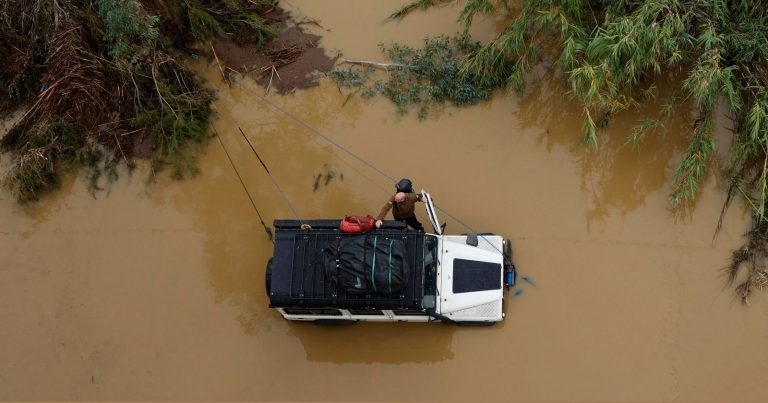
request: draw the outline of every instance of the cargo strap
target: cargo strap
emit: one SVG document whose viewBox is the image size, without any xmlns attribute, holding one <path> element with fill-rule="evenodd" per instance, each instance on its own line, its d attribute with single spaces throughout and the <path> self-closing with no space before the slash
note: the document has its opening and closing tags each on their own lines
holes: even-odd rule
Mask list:
<svg viewBox="0 0 768 403">
<path fill-rule="evenodd" d="M 376 291 L 377 293 L 377 289 L 375 281 L 375 275 L 376 253 L 376 248 L 378 239 L 378 235 L 374 237 L 373 248 L 372 270 L 371 277 L 372 286 L 375 293 Z"/>
<path fill-rule="evenodd" d="M 389 243 L 389 249 L 388 270 L 389 268 L 388 277 L 388 293 L 391 294 L 392 266 L 392 248 L 394 240 L 392 238 Z"/>
</svg>

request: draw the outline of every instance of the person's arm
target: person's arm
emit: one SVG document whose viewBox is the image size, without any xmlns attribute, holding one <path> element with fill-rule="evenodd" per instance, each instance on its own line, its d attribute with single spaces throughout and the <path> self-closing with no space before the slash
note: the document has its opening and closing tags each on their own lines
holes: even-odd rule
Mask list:
<svg viewBox="0 0 768 403">
<path fill-rule="evenodd" d="M 419 202 L 423 201 L 422 196 L 423 195 L 419 194 L 410 193 L 406 195 L 406 198 L 409 203 L 414 204 L 417 202 Z"/>
<path fill-rule="evenodd" d="M 382 208 L 378 216 L 377 217 L 376 226 L 377 228 L 381 227 L 382 223 L 382 221 L 386 216 L 390 209 L 392 209 L 393 203 L 394 198 L 390 198 L 387 202 Z"/>
</svg>

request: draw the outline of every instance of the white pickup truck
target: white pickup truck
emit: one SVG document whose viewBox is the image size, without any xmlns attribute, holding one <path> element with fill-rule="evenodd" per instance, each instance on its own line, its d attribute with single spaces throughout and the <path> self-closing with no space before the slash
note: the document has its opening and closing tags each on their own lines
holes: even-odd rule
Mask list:
<svg viewBox="0 0 768 403">
<path fill-rule="evenodd" d="M 444 235 L 428 193 L 422 192 L 434 234 L 408 230 L 402 221 L 385 221 L 382 227 L 365 234 L 346 234 L 339 230 L 340 220 L 275 220 L 274 254 L 267 264 L 266 286 L 271 308 L 276 309 L 285 319 L 330 324 L 353 323 L 359 321 L 397 322 L 429 322 L 437 320 L 460 325 L 491 325 L 504 319 L 504 292 L 515 283 L 515 268 L 511 261 L 511 244 L 498 235 L 484 234 Z"/>
</svg>

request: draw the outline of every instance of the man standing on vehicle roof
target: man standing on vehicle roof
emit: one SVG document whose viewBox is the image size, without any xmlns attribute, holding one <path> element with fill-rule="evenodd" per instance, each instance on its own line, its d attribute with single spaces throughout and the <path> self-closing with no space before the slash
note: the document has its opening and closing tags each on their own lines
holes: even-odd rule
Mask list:
<svg viewBox="0 0 768 403">
<path fill-rule="evenodd" d="M 418 231 L 425 231 L 422 225 L 417 219 L 415 215 L 415 203 L 422 200 L 422 195 L 413 193 L 412 183 L 409 179 L 403 178 L 396 185 L 396 194 L 390 198 L 381 210 L 377 218 L 376 225 L 377 229 L 381 227 L 383 218 L 386 216 L 390 209 L 392 209 L 393 217 L 397 220 L 405 221 L 407 225 Z"/>
</svg>

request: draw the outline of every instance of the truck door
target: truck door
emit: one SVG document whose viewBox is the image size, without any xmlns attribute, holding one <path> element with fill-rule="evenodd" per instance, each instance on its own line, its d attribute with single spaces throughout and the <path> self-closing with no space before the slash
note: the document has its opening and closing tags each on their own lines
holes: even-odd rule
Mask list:
<svg viewBox="0 0 768 403">
<path fill-rule="evenodd" d="M 431 197 L 428 192 L 423 189 L 421 191 L 422 196 L 422 200 L 425 202 L 427 214 L 432 225 L 434 230 L 434 233 L 438 235 L 442 235 L 442 228 L 438 219 L 436 215 L 434 206 Z"/>
</svg>

